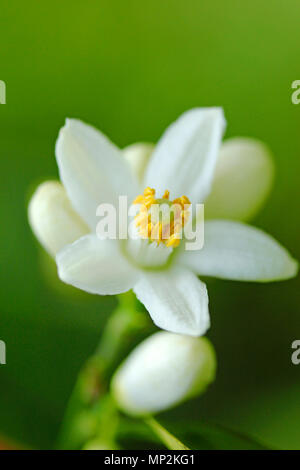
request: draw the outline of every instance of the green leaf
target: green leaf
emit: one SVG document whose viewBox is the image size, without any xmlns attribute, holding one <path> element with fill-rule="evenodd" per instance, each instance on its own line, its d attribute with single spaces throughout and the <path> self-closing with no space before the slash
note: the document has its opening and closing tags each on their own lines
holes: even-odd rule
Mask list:
<svg viewBox="0 0 300 470">
<path fill-rule="evenodd" d="M 218 425 L 202 422 L 181 421 L 176 423 L 163 421 L 163 425 L 187 445 L 190 449 L 205 450 L 253 450 L 266 449 L 265 446 L 248 436 L 239 433 Z"/>
<path fill-rule="evenodd" d="M 162 448 L 175 449 L 210 450 L 258 450 L 267 449 L 267 447 L 249 437 L 217 425 L 203 422 L 194 423 L 190 421 L 169 421 L 159 418 L 159 422 L 155 420 L 155 424 L 152 422 L 145 422 L 130 418 L 130 419 L 122 417 L 117 434 L 117 439 L 124 449 L 149 449 L 153 450 Z"/>
</svg>

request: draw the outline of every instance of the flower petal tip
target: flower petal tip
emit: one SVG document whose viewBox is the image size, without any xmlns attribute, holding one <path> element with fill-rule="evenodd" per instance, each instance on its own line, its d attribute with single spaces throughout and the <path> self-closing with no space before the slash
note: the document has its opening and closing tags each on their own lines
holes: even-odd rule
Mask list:
<svg viewBox="0 0 300 470">
<path fill-rule="evenodd" d="M 277 280 L 288 280 L 293 278 L 297 276 L 299 272 L 299 262 L 294 258 L 290 255 L 289 256 L 289 263 L 287 263 L 286 270 L 282 278 L 281 278 Z"/>
</svg>

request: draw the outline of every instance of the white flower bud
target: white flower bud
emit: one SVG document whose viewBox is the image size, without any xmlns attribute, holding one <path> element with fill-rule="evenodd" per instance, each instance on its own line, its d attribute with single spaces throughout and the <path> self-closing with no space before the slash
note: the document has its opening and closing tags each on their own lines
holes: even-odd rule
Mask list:
<svg viewBox="0 0 300 470">
<path fill-rule="evenodd" d="M 144 173 L 148 163 L 150 157 L 154 149 L 154 144 L 150 143 L 135 143 L 124 148 L 123 153 L 133 172 L 139 181 L 142 181 Z"/>
<path fill-rule="evenodd" d="M 271 153 L 267 146 L 259 140 L 248 138 L 242 138 L 236 137 L 227 140 L 222 144 L 217 164 L 211 192 L 205 202 L 205 214 L 207 218 L 219 218 L 232 219 L 246 221 L 254 217 L 261 208 L 267 197 L 272 186 L 274 171 L 274 166 Z"/>
<path fill-rule="evenodd" d="M 49 253 L 53 256 L 61 249 L 68 244 L 73 242 L 82 236 L 88 233 L 89 229 L 72 207 L 65 190 L 61 183 L 53 181 L 48 181 L 41 184 L 34 193 L 30 201 L 28 211 L 29 223 L 35 235 L 39 241 Z"/>
<path fill-rule="evenodd" d="M 145 340 L 133 351 L 116 372 L 112 380 L 112 392 L 120 408 L 129 414 L 138 415 L 145 415 L 161 411 L 173 406 L 185 400 L 201 394 L 214 379 L 216 367 L 216 361 L 214 349 L 209 340 L 203 337 L 199 338 L 174 334 L 167 332 L 158 332 Z"/>
</svg>

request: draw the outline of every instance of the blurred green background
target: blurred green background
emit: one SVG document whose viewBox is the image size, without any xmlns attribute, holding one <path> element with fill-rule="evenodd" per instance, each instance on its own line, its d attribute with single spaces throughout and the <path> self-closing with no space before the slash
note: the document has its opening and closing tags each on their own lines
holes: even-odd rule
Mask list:
<svg viewBox="0 0 300 470">
<path fill-rule="evenodd" d="M 0 20 L 0 78 L 7 84 L 7 105 L 0 105 L 1 153 L 1 266 L 0 338 L 7 344 L 7 365 L 0 366 L 0 433 L 39 449 L 52 446 L 79 368 L 95 348 L 105 320 L 115 304 L 114 299 L 90 296 L 62 286 L 31 233 L 27 222 L 26 207 L 31 192 L 42 179 L 58 177 L 53 148 L 56 136 L 66 116 L 77 117 L 97 126 L 121 146 L 140 140 L 156 141 L 166 126 L 185 110 L 197 106 L 222 105 L 229 123 L 226 136 L 242 135 L 260 138 L 269 144 L 274 153 L 277 172 L 274 189 L 266 206 L 254 222 L 271 233 L 300 260 L 299 232 L 300 106 L 291 104 L 291 82 L 300 78 L 299 61 L 299 23 L 300 5 L 298 0 L 206 1 L 153 0 L 149 3 L 136 0 L 64 1 L 38 2 L 30 0 L 1 3 Z M 299 278 L 288 282 L 263 285 L 209 280 L 212 327 L 209 334 L 217 350 L 219 368 L 216 382 L 203 397 L 170 412 L 170 417 L 187 415 L 196 420 L 207 419 L 247 433 L 279 448 L 300 448 L 300 368 L 291 364 L 291 342 L 300 338 L 300 311 L 299 282 Z"/>
</svg>

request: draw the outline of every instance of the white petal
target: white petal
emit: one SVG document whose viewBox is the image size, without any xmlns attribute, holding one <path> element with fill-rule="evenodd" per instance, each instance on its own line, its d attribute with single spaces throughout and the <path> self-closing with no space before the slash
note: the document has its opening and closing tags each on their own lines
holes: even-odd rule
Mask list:
<svg viewBox="0 0 300 470">
<path fill-rule="evenodd" d="M 194 203 L 203 202 L 210 190 L 220 145 L 225 125 L 222 108 L 197 108 L 186 112 L 168 128 L 158 143 L 151 158 L 146 172 L 144 186 L 150 186 L 157 190 L 158 198 L 167 188 L 171 193 L 171 199 L 185 195 Z"/>
<path fill-rule="evenodd" d="M 147 166 L 150 157 L 153 152 L 154 148 L 154 144 L 150 143 L 135 143 L 128 146 L 123 149 L 123 153 L 125 158 L 132 170 L 138 181 L 142 182 L 145 170 Z"/>
<path fill-rule="evenodd" d="M 273 281 L 287 279 L 296 275 L 298 268 L 297 262 L 291 257 L 287 250 L 271 237 L 262 231 L 242 223 L 230 221 L 214 220 L 205 223 L 205 238 L 204 247 L 199 252 L 186 251 L 180 254 L 181 261 L 184 265 L 189 267 L 199 274 L 217 277 L 227 279 L 249 281 Z"/>
<path fill-rule="evenodd" d="M 121 254 L 119 244 L 117 240 L 99 240 L 95 235 L 87 235 L 70 245 L 66 247 L 57 255 L 56 260 L 58 267 L 58 273 L 61 280 L 78 288 L 93 294 L 106 295 L 111 295 L 125 292 L 132 288 L 138 278 L 138 273 L 127 261 Z"/>
<path fill-rule="evenodd" d="M 233 219 L 246 221 L 254 217 L 261 208 L 269 193 L 272 185 L 274 173 L 274 168 L 271 153 L 267 146 L 258 140 L 247 138 L 233 138 L 226 141 L 221 148 L 216 168 L 215 176 L 213 182 L 212 190 L 205 202 L 205 212 L 207 218 L 216 218 Z"/>
<path fill-rule="evenodd" d="M 56 155 L 61 179 L 66 189 L 71 202 L 76 210 L 92 229 L 95 229 L 97 220 L 96 215 L 96 209 L 100 203 L 112 203 L 116 209 L 118 205 L 118 196 L 123 195 L 128 195 L 130 203 L 138 193 L 138 185 L 121 151 L 98 130 L 78 120 L 68 119 L 65 126 L 61 130 L 56 145 Z"/>
<path fill-rule="evenodd" d="M 144 272 L 141 278 L 134 288 L 137 297 L 145 306 L 157 326 L 161 328 L 172 332 L 196 336 L 202 335 L 206 332 L 210 325 L 208 306 L 208 297 L 206 287 L 192 272 L 186 269 L 173 267 L 167 270 Z"/>
<path fill-rule="evenodd" d="M 73 242 L 89 232 L 89 229 L 77 213 L 73 209 L 64 188 L 59 182 L 51 181 L 47 181 L 39 186 L 30 200 L 28 211 L 29 222 L 34 233 L 39 241 L 49 253 L 53 256 L 65 246 Z"/>
<path fill-rule="evenodd" d="M 158 412 L 169 408 L 187 399 L 203 393 L 207 386 L 215 379 L 216 361 L 214 350 L 210 342 L 205 338 L 196 338 L 164 332 L 158 332 L 145 340 L 134 350 L 119 368 L 112 379 L 112 393 L 118 404 L 125 412 L 135 415 L 143 415 Z"/>
</svg>

